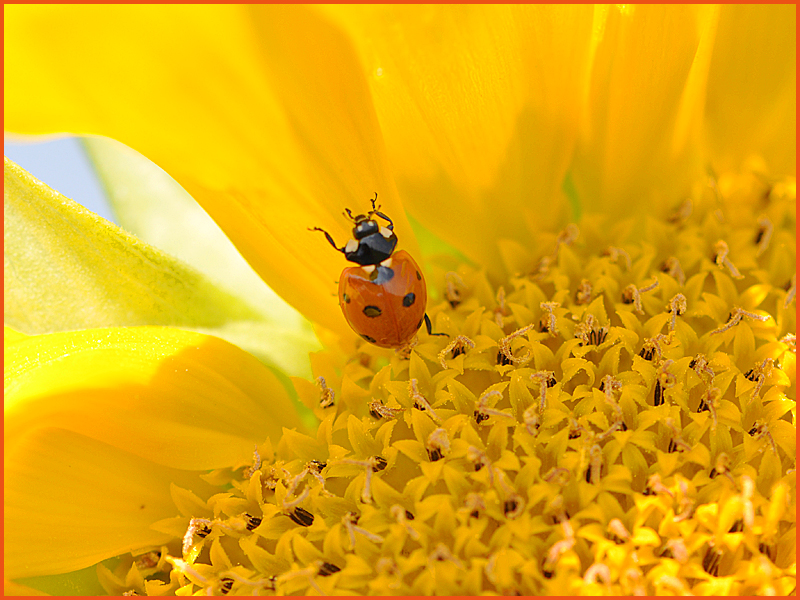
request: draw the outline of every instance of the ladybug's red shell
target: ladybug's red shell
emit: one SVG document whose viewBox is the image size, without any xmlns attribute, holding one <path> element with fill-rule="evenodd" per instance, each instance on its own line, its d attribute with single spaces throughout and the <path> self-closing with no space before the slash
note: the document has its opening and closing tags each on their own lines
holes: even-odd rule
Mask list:
<svg viewBox="0 0 800 600">
<path fill-rule="evenodd" d="M 352 329 L 371 344 L 386 348 L 401 347 L 411 340 L 422 325 L 427 303 L 427 293 L 425 281 L 417 264 L 405 250 L 393 252 L 390 260 L 381 265 L 372 265 L 345 268 L 339 282 L 339 303 L 346 318 Z"/>
</svg>

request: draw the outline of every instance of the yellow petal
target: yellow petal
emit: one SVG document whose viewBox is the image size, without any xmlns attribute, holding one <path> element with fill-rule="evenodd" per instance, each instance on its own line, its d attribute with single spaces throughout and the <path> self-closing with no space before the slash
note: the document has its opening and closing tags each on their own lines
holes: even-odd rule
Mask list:
<svg viewBox="0 0 800 600">
<path fill-rule="evenodd" d="M 319 232 L 308 232 L 308 226 L 325 226 L 342 245 L 346 235 L 342 206 L 364 211 L 376 190 L 386 213 L 395 218 L 401 243 L 413 253 L 416 246 L 386 166 L 385 152 L 364 76 L 345 36 L 308 7 L 252 6 L 117 6 L 5 7 L 5 53 L 16 58 L 5 63 L 6 129 L 22 133 L 65 131 L 105 134 L 141 152 L 172 175 L 207 211 L 271 288 L 311 319 L 339 332 L 349 332 L 337 306 L 334 283 L 343 265 L 342 256 L 331 249 Z"/>
<path fill-rule="evenodd" d="M 603 38 L 598 47 L 593 69 L 587 113 L 577 147 L 573 173 L 576 190 L 587 212 L 599 212 L 620 216 L 654 211 L 653 201 L 660 201 L 662 211 L 672 208 L 705 167 L 699 155 L 699 137 L 695 130 L 702 112 L 706 79 L 718 9 L 713 6 L 618 5 L 609 9 Z"/>
<path fill-rule="evenodd" d="M 359 45 L 403 200 L 418 221 L 477 262 L 499 271 L 501 260 L 496 244 L 498 237 L 527 243 L 531 232 L 553 227 L 565 219 L 566 203 L 559 193 L 575 142 L 582 103 L 586 92 L 593 45 L 593 6 L 361 6 L 330 9 Z"/>
<path fill-rule="evenodd" d="M 237 347 L 211 336 L 169 328 L 144 327 L 140 328 L 98 329 L 33 336 L 5 344 L 4 383 L 6 448 L 14 448 L 42 429 L 62 428 L 167 467 L 187 469 L 211 469 L 249 461 L 254 445 L 269 437 L 276 444 L 282 428 L 300 425 L 285 389 L 264 365 Z"/>
<path fill-rule="evenodd" d="M 796 174 L 796 5 L 745 5 L 723 5 L 710 68 L 705 118 L 715 169 L 739 168 L 750 154 L 757 154 L 765 159 L 771 174 Z"/>
<path fill-rule="evenodd" d="M 211 327 L 232 320 L 241 320 L 255 317 L 256 313 L 230 295 L 220 290 L 192 269 L 148 245 L 46 186 L 6 158 L 4 168 L 4 290 L 4 321 L 15 328 L 26 333 L 41 333 L 102 326 L 155 324 Z"/>
<path fill-rule="evenodd" d="M 7 423 L 4 451 L 4 576 L 12 579 L 72 571 L 92 565 L 106 558 L 148 546 L 167 542 L 171 536 L 150 529 L 150 525 L 157 520 L 176 515 L 176 509 L 170 498 L 169 487 L 171 481 L 203 491 L 207 487 L 196 474 L 165 467 L 84 435 L 53 426 L 43 426 L 9 440 Z"/>
</svg>

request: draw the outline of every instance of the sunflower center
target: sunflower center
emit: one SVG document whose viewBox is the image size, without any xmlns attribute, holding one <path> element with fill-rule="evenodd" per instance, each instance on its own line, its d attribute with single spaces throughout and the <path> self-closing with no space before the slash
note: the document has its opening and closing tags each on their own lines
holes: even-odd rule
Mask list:
<svg viewBox="0 0 800 600">
<path fill-rule="evenodd" d="M 400 354 L 363 343 L 351 357 L 331 348 L 313 357 L 317 383 L 296 381 L 299 396 L 321 419 L 315 436 L 287 431 L 278 444 L 258 447 L 252 464 L 209 474 L 221 493 L 199 502 L 204 514 L 184 515 L 174 544 L 130 560 L 114 578 L 128 583 L 134 570 L 138 593 L 301 594 L 540 594 L 789 593 L 794 557 L 795 371 L 795 186 L 794 179 L 773 180 L 750 173 L 730 173 L 699 183 L 686 200 L 662 220 L 650 219 L 638 241 L 628 241 L 626 225 L 588 218 L 554 236 L 551 250 L 502 283 L 467 265 L 439 270 L 428 286 L 441 294 L 428 308 L 436 329 L 448 338 L 419 334 L 418 344 Z"/>
</svg>

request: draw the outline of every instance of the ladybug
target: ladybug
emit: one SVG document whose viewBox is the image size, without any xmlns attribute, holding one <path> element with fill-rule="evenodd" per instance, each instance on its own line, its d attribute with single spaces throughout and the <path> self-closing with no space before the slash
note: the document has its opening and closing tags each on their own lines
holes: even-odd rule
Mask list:
<svg viewBox="0 0 800 600">
<path fill-rule="evenodd" d="M 369 343 L 385 348 L 401 348 L 411 341 L 424 322 L 430 335 L 447 335 L 442 333 L 433 333 L 431 322 L 426 313 L 427 293 L 426 284 L 419 267 L 412 257 L 404 250 L 395 251 L 398 239 L 393 230 L 393 221 L 376 207 L 377 192 L 372 200 L 372 209 L 366 214 L 353 215 L 349 209 L 345 209 L 345 216 L 353 222 L 353 238 L 339 249 L 329 233 L 318 227 L 310 228 L 311 231 L 321 231 L 334 249 L 344 254 L 345 259 L 360 266 L 345 268 L 340 276 L 338 296 L 340 306 L 348 323 L 353 330 Z M 379 223 L 375 217 L 382 219 L 386 224 Z"/>
</svg>

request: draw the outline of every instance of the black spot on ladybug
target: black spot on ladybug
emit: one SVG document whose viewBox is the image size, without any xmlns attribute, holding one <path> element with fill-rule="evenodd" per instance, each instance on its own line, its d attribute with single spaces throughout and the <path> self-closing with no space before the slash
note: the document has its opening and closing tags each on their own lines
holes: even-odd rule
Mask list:
<svg viewBox="0 0 800 600">
<path fill-rule="evenodd" d="M 369 305 L 363 308 L 363 312 L 367 317 L 374 318 L 379 317 L 382 313 L 381 308 L 373 305 Z"/>
<path fill-rule="evenodd" d="M 416 276 L 418 280 L 421 280 L 422 278 L 419 272 L 420 271 L 416 271 Z"/>
<path fill-rule="evenodd" d="M 361 337 L 365 339 L 367 341 L 371 343 L 375 343 L 376 341 L 375 339 L 363 333 Z"/>
<path fill-rule="evenodd" d="M 403 299 L 403 306 L 405 307 L 409 307 L 413 305 L 415 301 L 415 295 L 413 292 L 409 292 L 411 293 L 406 294 Z"/>
<path fill-rule="evenodd" d="M 350 302 L 351 301 L 349 296 L 345 293 L 343 295 L 343 299 L 344 303 L 349 304 Z"/>
<path fill-rule="evenodd" d="M 418 329 L 421 328 L 422 324 L 423 324 L 424 316 L 423 319 L 420 320 L 416 328 Z"/>
</svg>

